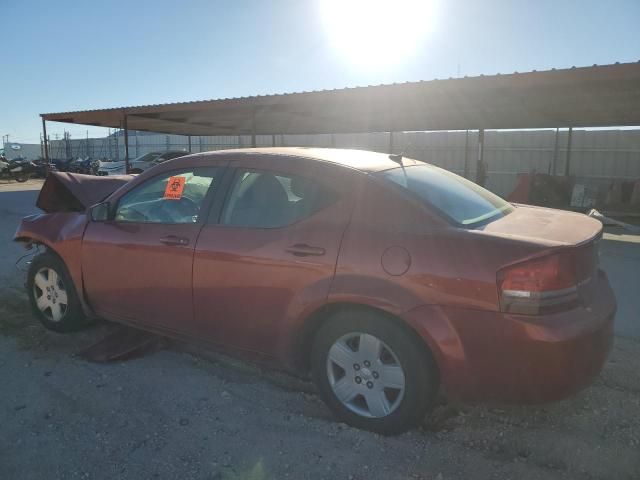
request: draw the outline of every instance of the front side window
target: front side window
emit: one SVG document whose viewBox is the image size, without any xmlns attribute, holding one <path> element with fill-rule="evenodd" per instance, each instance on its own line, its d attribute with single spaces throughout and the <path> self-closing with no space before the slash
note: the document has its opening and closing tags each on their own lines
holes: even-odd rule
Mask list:
<svg viewBox="0 0 640 480">
<path fill-rule="evenodd" d="M 513 206 L 495 194 L 464 178 L 440 168 L 430 165 L 416 165 L 418 166 L 401 167 L 380 172 L 375 174 L 394 183 L 415 194 L 431 206 L 455 223 L 467 227 L 477 226 L 501 217 L 513 211 Z"/>
<path fill-rule="evenodd" d="M 262 228 L 275 228 L 289 225 L 310 216 L 335 202 L 337 197 L 334 191 L 313 180 L 298 176 L 255 171 L 241 170 L 237 174 L 222 216 L 222 223 L 228 225 L 257 227 Z"/>
<path fill-rule="evenodd" d="M 115 216 L 115 221 L 126 222 L 157 223 L 167 223 L 172 224 L 197 222 L 200 216 L 205 197 L 210 187 L 216 183 L 217 168 L 204 168 L 170 172 L 164 173 L 149 180 L 126 194 L 118 204 Z"/>
</svg>

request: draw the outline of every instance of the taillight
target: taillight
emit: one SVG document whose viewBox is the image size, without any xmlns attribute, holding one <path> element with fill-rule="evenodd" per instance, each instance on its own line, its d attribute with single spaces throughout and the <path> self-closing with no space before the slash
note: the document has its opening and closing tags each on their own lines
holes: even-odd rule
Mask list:
<svg viewBox="0 0 640 480">
<path fill-rule="evenodd" d="M 499 271 L 497 275 L 497 283 L 502 311 L 511 313 L 532 314 L 542 314 L 572 308 L 578 304 L 578 285 L 580 281 L 578 277 L 576 256 L 568 252 L 555 254 L 527 261 L 507 267 Z"/>
</svg>

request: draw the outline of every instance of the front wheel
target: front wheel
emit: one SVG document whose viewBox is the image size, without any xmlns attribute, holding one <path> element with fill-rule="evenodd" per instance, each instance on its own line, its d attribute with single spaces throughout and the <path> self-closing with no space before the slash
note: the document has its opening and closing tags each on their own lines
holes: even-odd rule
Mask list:
<svg viewBox="0 0 640 480">
<path fill-rule="evenodd" d="M 26 182 L 29 178 L 29 175 L 27 174 L 18 174 L 14 177 L 17 182 L 22 183 Z"/>
<path fill-rule="evenodd" d="M 350 310 L 336 313 L 320 328 L 314 339 L 311 356 L 312 375 L 324 401 L 339 418 L 353 426 L 383 434 L 395 434 L 403 432 L 419 424 L 433 403 L 438 387 L 438 376 L 435 364 L 427 348 L 416 335 L 377 312 Z"/>
<path fill-rule="evenodd" d="M 71 278 L 62 260 L 53 254 L 46 252 L 35 257 L 30 266 L 27 278 L 28 293 L 33 312 L 45 327 L 51 330 L 62 333 L 75 331 L 86 326 L 87 322 Z"/>
</svg>

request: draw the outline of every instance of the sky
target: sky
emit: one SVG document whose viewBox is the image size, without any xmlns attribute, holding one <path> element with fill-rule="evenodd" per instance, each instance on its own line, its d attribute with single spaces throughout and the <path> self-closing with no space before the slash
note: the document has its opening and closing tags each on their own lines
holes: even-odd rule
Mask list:
<svg viewBox="0 0 640 480">
<path fill-rule="evenodd" d="M 8 135 L 11 142 L 38 143 L 41 130 L 40 113 L 326 89 L 485 74 L 517 72 L 640 61 L 640 0 L 367 0 L 182 0 L 126 1 L 0 0 L 2 67 L 0 75 L 0 135 Z M 47 131 L 52 139 L 68 130 L 74 138 L 86 136 L 87 127 L 49 122 Z M 102 136 L 107 130 L 90 127 L 90 136 Z"/>
</svg>

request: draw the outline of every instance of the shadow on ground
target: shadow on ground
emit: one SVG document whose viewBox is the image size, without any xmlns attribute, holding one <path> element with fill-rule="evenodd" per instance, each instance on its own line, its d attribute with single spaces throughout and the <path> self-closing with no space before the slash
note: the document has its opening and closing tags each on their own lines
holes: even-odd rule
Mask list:
<svg viewBox="0 0 640 480">
<path fill-rule="evenodd" d="M 109 332 L 110 326 L 103 323 L 73 335 L 60 335 L 44 330 L 26 310 L 26 297 L 17 292 L 0 302 L 0 372 L 6 380 L 0 400 L 0 418 L 4 433 L 0 441 L 0 477 L 5 478 L 39 478 L 48 473 L 60 478 L 178 478 L 259 479 L 302 478 L 403 479 L 498 478 L 543 479 L 552 478 L 616 479 L 639 478 L 640 469 L 640 376 L 636 367 L 640 362 L 640 343 L 618 338 L 606 368 L 592 387 L 565 401 L 535 407 L 473 406 L 442 402 L 420 429 L 391 439 L 356 430 L 335 421 L 306 381 L 173 342 L 165 350 L 124 363 L 94 364 L 80 359 L 77 353 Z M 31 452 L 38 449 L 39 462 L 34 468 Z"/>
</svg>

